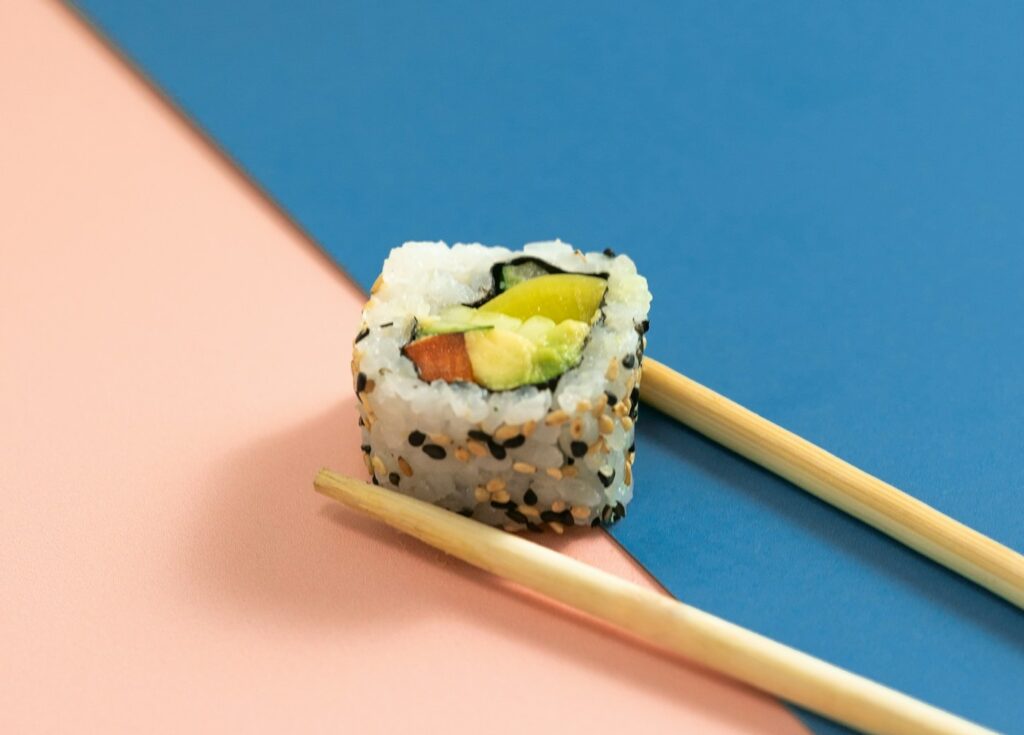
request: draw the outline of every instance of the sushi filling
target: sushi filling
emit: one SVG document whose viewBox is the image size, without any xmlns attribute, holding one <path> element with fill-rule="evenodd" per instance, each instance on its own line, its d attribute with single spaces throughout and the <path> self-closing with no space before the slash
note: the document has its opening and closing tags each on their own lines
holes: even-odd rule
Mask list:
<svg viewBox="0 0 1024 735">
<path fill-rule="evenodd" d="M 598 320 L 607 286 L 606 276 L 567 273 L 534 258 L 524 258 L 494 267 L 494 295 L 473 306 L 453 306 L 435 316 L 419 318 L 411 340 L 403 349 L 403 354 L 415 364 L 419 376 L 423 381 L 472 382 L 491 390 L 506 390 L 553 381 L 580 362 L 584 346 L 592 326 Z"/>
</svg>

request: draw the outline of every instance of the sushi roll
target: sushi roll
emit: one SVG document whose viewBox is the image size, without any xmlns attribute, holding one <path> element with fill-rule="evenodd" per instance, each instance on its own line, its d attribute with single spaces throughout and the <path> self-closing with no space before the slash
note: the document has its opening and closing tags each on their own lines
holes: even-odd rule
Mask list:
<svg viewBox="0 0 1024 735">
<path fill-rule="evenodd" d="M 613 252 L 585 253 L 557 241 L 528 244 L 520 251 L 476 245 L 412 242 L 392 250 L 363 310 L 361 328 L 355 339 L 352 366 L 365 464 L 374 482 L 510 531 L 550 529 L 561 534 L 565 527 L 611 524 L 624 516 L 633 491 L 634 435 L 651 294 L 631 259 Z"/>
</svg>

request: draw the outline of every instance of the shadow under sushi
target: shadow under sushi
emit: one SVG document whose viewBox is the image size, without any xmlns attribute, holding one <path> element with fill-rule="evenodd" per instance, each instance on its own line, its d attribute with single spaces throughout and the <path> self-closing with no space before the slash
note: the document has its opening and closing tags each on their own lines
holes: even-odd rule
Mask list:
<svg viewBox="0 0 1024 735">
<path fill-rule="evenodd" d="M 519 640 L 614 680 L 627 676 L 630 685 L 666 702 L 745 729 L 755 729 L 769 704 L 751 691 L 752 707 L 735 707 L 736 690 L 719 677 L 632 640 L 588 618 L 482 572 L 315 494 L 310 486 L 315 472 L 323 464 L 358 477 L 365 476 L 357 438 L 354 399 L 350 398 L 300 423 L 283 429 L 229 454 L 209 478 L 206 504 L 196 509 L 192 543 L 183 547 L 180 569 L 181 593 L 190 603 L 214 607 L 233 619 L 256 620 L 290 627 L 315 626 L 326 631 L 365 629 L 367 633 L 410 626 L 441 618 Z M 564 548 L 565 540 L 550 539 L 554 546 Z"/>
</svg>

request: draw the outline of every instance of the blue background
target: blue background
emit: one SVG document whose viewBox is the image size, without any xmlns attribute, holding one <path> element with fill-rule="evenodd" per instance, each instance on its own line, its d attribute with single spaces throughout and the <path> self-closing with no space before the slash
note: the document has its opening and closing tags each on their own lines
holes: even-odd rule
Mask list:
<svg viewBox="0 0 1024 735">
<path fill-rule="evenodd" d="M 1017 549 L 1024 549 L 1024 216 L 1024 5 L 990 3 L 827 3 L 721 4 L 517 3 L 502 7 L 474 2 L 375 4 L 88 0 L 80 4 L 88 16 L 365 287 L 390 247 L 412 238 L 518 244 L 556 236 L 590 250 L 612 246 L 632 254 L 655 292 L 650 354 Z M 1024 732 L 1024 613 L 648 409 L 640 422 L 637 499 L 614 534 L 677 597 L 1001 730 Z M 819 732 L 840 730 L 803 714 Z"/>
</svg>

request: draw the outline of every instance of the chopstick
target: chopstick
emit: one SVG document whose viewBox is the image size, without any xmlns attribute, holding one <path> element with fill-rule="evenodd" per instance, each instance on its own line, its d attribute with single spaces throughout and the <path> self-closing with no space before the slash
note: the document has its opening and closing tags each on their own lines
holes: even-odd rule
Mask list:
<svg viewBox="0 0 1024 735">
<path fill-rule="evenodd" d="M 1021 554 L 942 513 L 923 502 L 856 467 L 655 360 L 644 357 L 640 396 L 645 402 L 810 493 L 874 527 L 924 555 L 984 587 L 1024 609 L 1024 558 Z"/>
<path fill-rule="evenodd" d="M 990 733 L 990 730 L 661 594 L 639 586 L 518 537 L 410 497 L 324 469 L 317 474 L 314 487 L 320 493 L 413 536 L 460 559 L 593 616 L 696 663 L 849 726 L 871 733 L 937 735 Z"/>
</svg>

